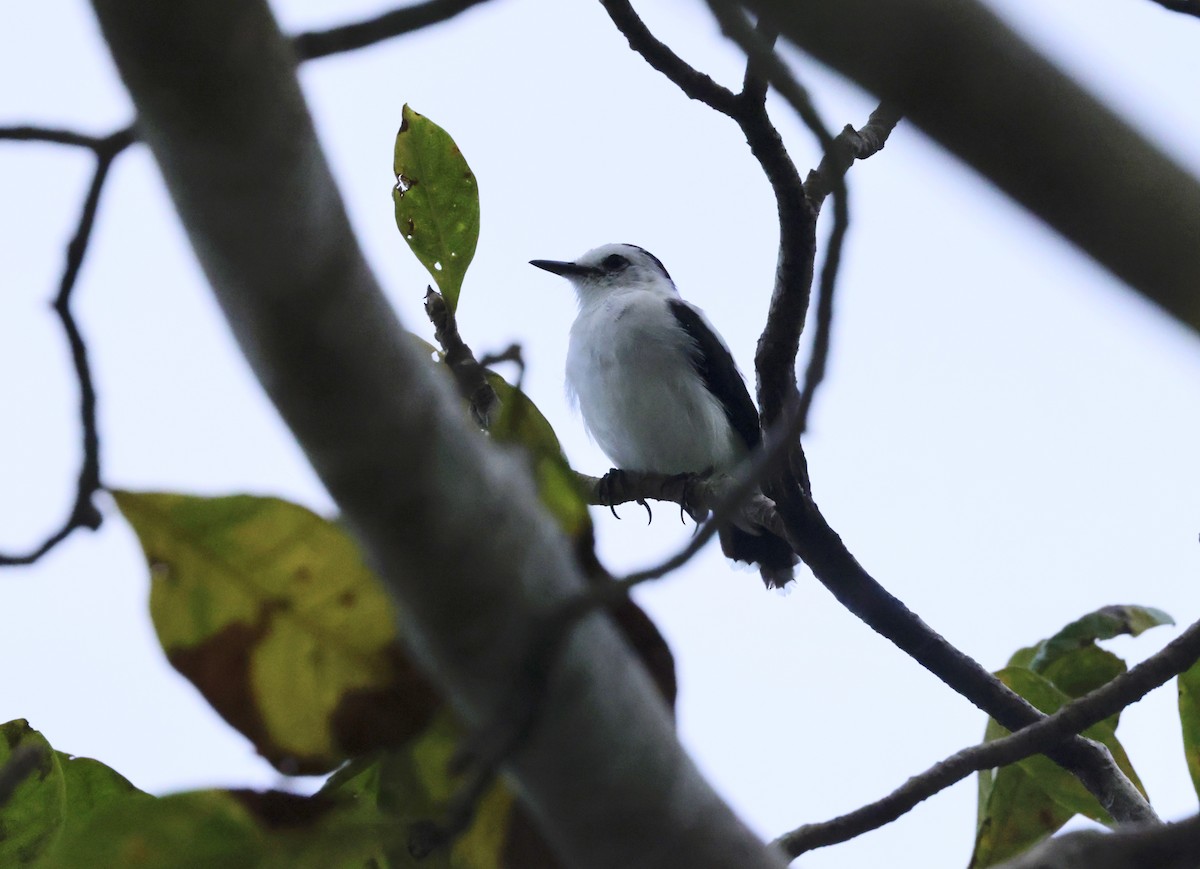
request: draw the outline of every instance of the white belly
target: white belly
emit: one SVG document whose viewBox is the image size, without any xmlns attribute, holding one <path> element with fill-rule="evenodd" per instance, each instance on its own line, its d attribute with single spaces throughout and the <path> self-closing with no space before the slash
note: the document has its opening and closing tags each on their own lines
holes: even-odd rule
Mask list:
<svg viewBox="0 0 1200 869">
<path fill-rule="evenodd" d="M 729 470 L 745 451 L 719 403 L 707 390 L 691 365 L 690 340 L 666 306 L 662 296 L 631 291 L 586 306 L 573 325 L 567 361 L 568 388 L 575 395 L 587 430 L 619 469 L 665 473 L 700 472 L 710 469 Z"/>
</svg>

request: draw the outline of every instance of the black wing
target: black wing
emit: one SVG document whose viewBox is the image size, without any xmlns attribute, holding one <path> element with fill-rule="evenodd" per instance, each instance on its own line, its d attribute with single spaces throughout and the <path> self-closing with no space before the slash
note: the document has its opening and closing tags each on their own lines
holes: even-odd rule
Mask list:
<svg viewBox="0 0 1200 869">
<path fill-rule="evenodd" d="M 673 299 L 668 301 L 669 309 L 679 324 L 694 342 L 697 351 L 692 357 L 693 366 L 710 392 L 719 400 L 730 424 L 748 448 L 753 449 L 761 443 L 760 419 L 745 384 L 729 351 L 696 310 L 682 300 Z"/>
</svg>

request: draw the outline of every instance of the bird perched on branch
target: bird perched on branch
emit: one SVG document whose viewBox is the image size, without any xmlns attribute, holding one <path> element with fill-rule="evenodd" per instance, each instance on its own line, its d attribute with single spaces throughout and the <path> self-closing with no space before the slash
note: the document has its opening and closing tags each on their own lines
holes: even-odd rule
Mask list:
<svg viewBox="0 0 1200 869">
<path fill-rule="evenodd" d="M 644 249 L 630 244 L 612 244 L 592 249 L 573 262 L 534 260 L 530 264 L 569 279 L 578 297 L 579 313 L 571 329 L 567 363 L 567 387 L 577 400 L 586 427 L 617 469 L 667 474 L 729 472 L 762 441 L 759 416 L 728 348 L 698 308 L 683 300 L 661 261 Z M 792 578 L 797 559 L 787 542 L 769 532 L 731 524 L 719 531 L 723 553 L 735 560 L 757 564 L 768 586 L 781 587 Z"/>
</svg>

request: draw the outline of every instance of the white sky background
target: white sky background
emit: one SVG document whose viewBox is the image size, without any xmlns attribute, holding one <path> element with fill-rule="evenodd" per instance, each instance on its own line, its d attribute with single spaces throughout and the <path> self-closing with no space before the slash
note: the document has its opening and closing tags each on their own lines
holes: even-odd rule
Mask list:
<svg viewBox="0 0 1200 869">
<path fill-rule="evenodd" d="M 852 226 L 841 275 L 832 360 L 806 443 L 818 501 L 865 567 L 949 639 L 989 667 L 1093 608 L 1117 602 L 1162 606 L 1184 625 L 1200 617 L 1200 342 L 1056 238 L 905 124 L 879 155 L 851 170 Z M 407 326 L 431 336 L 420 303 L 428 278 L 395 231 L 390 191 L 392 143 L 404 101 L 450 130 L 479 176 L 483 234 L 461 298 L 460 328 L 478 353 L 521 342 L 528 364 L 525 386 L 556 427 L 574 466 L 596 474 L 609 467 L 563 399 L 562 368 L 574 304 L 568 285 L 525 264 L 534 257 L 567 259 L 606 241 L 641 243 L 664 261 L 686 297 L 704 308 L 749 372 L 776 261 L 772 196 L 733 123 L 686 99 L 626 47 L 597 4 L 512 1 L 491 4 L 422 34 L 304 66 L 302 80 L 361 242 Z M 755 573 L 732 571 L 714 546 L 685 570 L 639 595 L 672 644 L 681 678 L 680 733 L 716 787 L 764 837 L 862 805 L 982 735 L 984 716 L 846 613 L 806 572 L 790 597 L 764 593 Z M 279 494 L 326 511 L 331 504 L 241 360 L 213 304 L 146 150 L 139 146 L 117 159 L 75 299 L 96 370 L 105 483 L 120 488 Z M 0 721 L 25 716 L 61 750 L 97 757 L 155 793 L 211 785 L 279 785 L 280 779 L 165 663 L 146 613 L 147 574 L 132 534 L 109 504 L 99 534 L 78 533 L 36 567 L 0 573 Z M 75 394 L 63 338 L 48 307 L 92 169 L 90 154 L 52 146 L 0 144 L 0 548 L 26 549 L 62 520 L 71 500 L 78 453 Z M 1196 173 L 1200 173 L 1200 22 L 1165 12 L 1147 0 L 1005 0 L 1001 14 Z M 9 14 L 0 34 L 0 124 L 30 122 L 107 133 L 132 116 L 85 2 L 45 0 Z M 965 865 L 974 831 L 974 780 L 941 794 L 886 829 L 804 858 L 807 867 Z M 1160 813 L 1175 818 L 1195 811 L 1170 686 L 1126 712 L 1119 732 Z M 595 513 L 602 558 L 615 572 L 653 563 L 688 539 L 671 505 L 657 505 L 651 528 L 637 506 Z M 733 85 L 742 67 L 696 2 L 642 3 L 656 32 L 697 65 Z M 874 101 L 802 58 L 792 58 L 830 127 L 863 123 Z M 287 1 L 274 4 L 288 32 L 382 12 L 388 3 Z M 776 104 L 776 116 L 802 171 L 818 159 L 810 137 Z M 1161 647 L 1178 629 L 1109 644 L 1132 662 Z"/>
</svg>

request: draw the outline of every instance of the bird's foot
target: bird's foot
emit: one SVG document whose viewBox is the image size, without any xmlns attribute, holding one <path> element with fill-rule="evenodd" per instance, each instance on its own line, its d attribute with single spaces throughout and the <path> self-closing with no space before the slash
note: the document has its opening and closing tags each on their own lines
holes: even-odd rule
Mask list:
<svg viewBox="0 0 1200 869">
<path fill-rule="evenodd" d="M 679 500 L 681 523 L 686 524 L 685 515 L 691 518 L 697 526 L 709 516 L 709 510 L 697 504 L 698 487 L 705 478 L 706 474 L 681 473 L 672 477 L 672 481 L 678 481 L 681 485 L 681 496 Z"/>
<path fill-rule="evenodd" d="M 615 518 L 620 519 L 615 509 L 615 504 L 629 486 L 625 471 L 613 467 L 600 480 L 598 487 L 598 493 L 600 502 L 608 507 Z M 648 524 L 652 521 L 652 511 L 646 500 L 640 497 L 632 499 L 647 510 Z"/>
<path fill-rule="evenodd" d="M 626 481 L 625 473 L 619 469 L 612 468 L 599 480 L 598 493 L 600 502 L 608 507 L 615 518 L 620 519 L 615 509 L 616 492 L 624 488 Z"/>
</svg>

